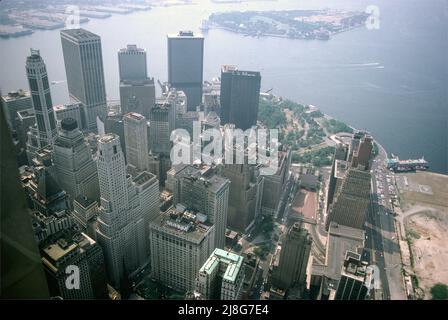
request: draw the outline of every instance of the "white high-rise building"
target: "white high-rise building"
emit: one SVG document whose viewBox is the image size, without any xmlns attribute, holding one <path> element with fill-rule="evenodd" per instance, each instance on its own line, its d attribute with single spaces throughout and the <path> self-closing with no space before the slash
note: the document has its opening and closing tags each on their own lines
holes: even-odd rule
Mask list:
<svg viewBox="0 0 448 320">
<path fill-rule="evenodd" d="M 97 168 L 92 156 L 90 149 L 81 131 L 79 130 L 77 120 L 70 118 L 66 118 L 61 121 L 59 135 L 55 141 L 53 148 L 53 161 L 56 169 L 58 180 L 61 186 L 70 196 L 72 201 L 79 196 L 84 196 L 97 201 L 99 198 L 99 190 Z"/>
<path fill-rule="evenodd" d="M 148 167 L 149 161 L 147 127 L 147 121 L 145 117 L 137 113 L 131 112 L 123 116 L 124 124 L 124 131 L 125 139 L 126 155 L 127 165 L 132 167 L 139 171 L 144 171 L 149 169 Z"/>
<path fill-rule="evenodd" d="M 214 251 L 200 269 L 196 282 L 196 292 L 200 293 L 205 299 L 237 300 L 241 298 L 244 279 L 245 276 L 243 262 L 243 257 L 233 253 L 219 249 L 215 249 Z"/>
<path fill-rule="evenodd" d="M 97 238 L 104 252 L 109 280 L 112 284 L 118 287 L 122 279 L 140 268 L 149 262 L 148 235 L 148 221 L 155 216 L 159 206 L 158 191 L 158 181 L 153 174 L 144 171 L 135 177 L 126 174 L 126 168 L 124 155 L 121 149 L 120 140 L 116 134 L 106 134 L 98 140 L 98 158 L 97 162 L 100 190 L 100 203 L 97 234 Z"/>
<path fill-rule="evenodd" d="M 45 63 L 38 50 L 31 49 L 31 54 L 27 57 L 26 64 L 26 71 L 30 89 L 32 99 L 32 103 L 35 113 L 37 127 L 38 143 L 38 147 L 42 148 L 53 143 L 56 137 L 57 133 L 56 123 L 54 115 L 48 77 Z"/>
</svg>

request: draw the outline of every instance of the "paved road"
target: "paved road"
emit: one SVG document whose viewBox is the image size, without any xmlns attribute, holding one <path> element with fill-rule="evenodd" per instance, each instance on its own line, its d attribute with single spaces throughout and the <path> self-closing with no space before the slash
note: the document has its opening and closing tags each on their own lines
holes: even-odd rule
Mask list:
<svg viewBox="0 0 448 320">
<path fill-rule="evenodd" d="M 390 195 L 388 189 L 389 183 L 386 176 L 391 174 L 384 166 L 387 155 L 384 149 L 380 147 L 378 156 L 372 166 L 372 188 L 371 201 L 367 218 L 366 233 L 367 238 L 366 247 L 369 251 L 371 262 L 379 267 L 384 299 L 401 300 L 406 299 L 402 277 L 401 258 L 400 252 L 394 220 L 390 204 Z M 379 185 L 382 190 L 383 198 L 377 192 Z"/>
</svg>

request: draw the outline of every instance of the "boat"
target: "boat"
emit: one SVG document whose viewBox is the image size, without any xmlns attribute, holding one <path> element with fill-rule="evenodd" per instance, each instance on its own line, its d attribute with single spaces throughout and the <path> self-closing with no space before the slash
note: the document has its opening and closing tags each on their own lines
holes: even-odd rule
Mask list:
<svg viewBox="0 0 448 320">
<path fill-rule="evenodd" d="M 392 155 L 391 159 L 387 159 L 387 168 L 392 171 L 397 172 L 406 172 L 420 170 L 420 171 L 424 171 L 429 169 L 429 165 L 428 161 L 424 159 L 424 157 L 419 158 L 421 159 L 414 159 L 400 160 L 398 156 Z"/>
</svg>

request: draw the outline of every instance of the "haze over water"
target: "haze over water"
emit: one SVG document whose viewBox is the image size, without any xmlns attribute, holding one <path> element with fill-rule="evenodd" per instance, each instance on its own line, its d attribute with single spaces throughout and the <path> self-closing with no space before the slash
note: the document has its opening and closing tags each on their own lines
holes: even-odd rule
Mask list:
<svg viewBox="0 0 448 320">
<path fill-rule="evenodd" d="M 316 1 L 286 0 L 219 5 L 211 3 L 207 0 L 197 0 L 198 5 L 159 8 L 127 15 L 118 15 L 102 20 L 93 20 L 80 26 L 101 36 L 108 99 L 119 99 L 119 89 L 117 51 L 128 44 L 135 44 L 148 50 L 149 74 L 156 79 L 167 81 L 166 33 L 176 33 L 182 29 L 191 29 L 197 32 L 202 20 L 214 12 L 234 10 L 274 10 L 335 8 L 364 11 L 368 5 L 376 5 L 380 10 L 380 29 L 371 31 L 364 27 L 334 36 L 330 41 L 308 40 L 295 40 L 279 38 L 253 38 L 221 30 L 211 30 L 205 35 L 204 80 L 220 75 L 220 66 L 224 64 L 236 64 L 240 69 L 259 70 L 262 76 L 262 90 L 273 89 L 273 93 L 303 103 L 316 105 L 324 112 L 355 127 L 370 131 L 389 153 L 394 153 L 403 158 L 413 158 L 424 156 L 430 163 L 431 171 L 448 173 L 448 0 L 378 0 Z M 59 30 L 47 31 L 36 31 L 33 35 L 0 41 L 0 54 L 1 68 L 0 87 L 3 94 L 18 88 L 28 88 L 25 72 L 25 60 L 30 47 L 39 49 L 47 64 L 50 81 L 66 80 Z M 54 104 L 69 102 L 67 88 L 64 82 L 51 86 Z"/>
</svg>

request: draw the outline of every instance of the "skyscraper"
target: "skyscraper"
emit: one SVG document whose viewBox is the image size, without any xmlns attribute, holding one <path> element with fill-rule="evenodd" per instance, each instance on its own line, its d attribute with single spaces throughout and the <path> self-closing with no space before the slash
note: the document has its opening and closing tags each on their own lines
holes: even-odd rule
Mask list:
<svg viewBox="0 0 448 320">
<path fill-rule="evenodd" d="M 215 226 L 212 225 L 205 215 L 199 212 L 195 212 L 185 209 L 185 206 L 179 204 L 175 207 L 171 207 L 167 211 L 162 213 L 154 220 L 150 224 L 151 262 L 152 277 L 162 282 L 166 285 L 181 291 L 189 291 L 194 290 L 195 282 L 199 270 L 212 252 L 214 248 L 214 238 Z"/>
<path fill-rule="evenodd" d="M 148 222 L 154 214 L 154 210 L 158 208 L 158 182 L 154 175 L 144 171 L 135 177 L 126 174 L 126 167 L 123 153 L 120 146 L 120 138 L 114 134 L 106 134 L 98 141 L 98 173 L 100 189 L 100 202 L 97 235 L 98 242 L 103 247 L 109 279 L 113 285 L 118 287 L 129 274 L 139 269 L 149 261 L 148 248 Z"/>
<path fill-rule="evenodd" d="M 96 242 L 85 234 L 81 233 L 74 233 L 67 230 L 56 235 L 42 244 L 41 258 L 47 278 L 50 292 L 52 296 L 58 296 L 64 299 L 105 299 L 107 290 L 103 256 L 102 251 Z M 77 289 L 67 287 L 67 283 L 68 277 L 72 274 L 74 265 L 79 269 L 79 288 Z"/>
<path fill-rule="evenodd" d="M 131 112 L 123 116 L 124 124 L 126 155 L 127 165 L 130 166 L 138 171 L 148 171 L 149 157 L 148 149 L 147 120 L 143 115 L 137 113 Z"/>
<path fill-rule="evenodd" d="M 64 58 L 68 89 L 71 98 L 76 102 L 81 102 L 83 105 L 83 119 L 85 123 L 82 125 L 89 131 L 97 129 L 97 115 L 104 121 L 107 111 L 105 84 L 102 55 L 101 40 L 99 36 L 93 33 L 83 29 L 69 29 L 61 31 L 61 39 Z"/>
<path fill-rule="evenodd" d="M 243 261 L 243 257 L 233 253 L 219 249 L 215 249 L 214 251 L 200 269 L 196 282 L 195 291 L 201 294 L 203 298 L 208 299 L 235 300 L 241 299 L 242 295 L 242 291 L 245 275 Z"/>
<path fill-rule="evenodd" d="M 288 181 L 290 164 L 291 164 L 291 158 L 292 158 L 290 149 L 288 150 L 279 152 L 278 168 L 275 174 L 269 175 L 264 175 L 264 183 L 262 201 L 262 213 L 275 216 L 279 208 L 280 200 L 284 190 Z"/>
<path fill-rule="evenodd" d="M 174 172 L 170 170 L 174 177 L 171 177 L 174 185 L 173 187 L 174 203 L 182 203 L 190 209 L 198 211 L 208 216 L 208 220 L 215 225 L 215 239 L 214 243 L 216 248 L 224 248 L 225 242 L 225 234 L 227 222 L 229 199 L 229 189 L 230 181 L 216 174 L 213 168 L 207 166 L 199 167 L 187 165 Z"/>
<path fill-rule="evenodd" d="M 352 162 L 352 166 L 355 167 L 360 166 L 366 170 L 368 170 L 370 166 L 370 161 L 373 149 L 373 140 L 372 136 L 366 134 L 362 137 L 357 150 L 354 153 Z"/>
<path fill-rule="evenodd" d="M 32 103 L 31 94 L 29 91 L 25 91 L 21 89 L 10 92 L 5 96 L 1 96 L 2 104 L 7 123 L 10 129 L 15 129 L 16 125 L 17 112 L 32 108 L 33 107 Z"/>
<path fill-rule="evenodd" d="M 170 136 L 173 129 L 174 131 L 175 121 L 175 110 L 173 105 L 164 100 L 158 100 L 154 108 L 151 109 L 150 114 L 150 141 L 149 145 L 153 154 L 160 154 L 169 155 L 171 150 L 171 143 Z"/>
<path fill-rule="evenodd" d="M 31 55 L 27 57 L 26 64 L 26 71 L 31 93 L 33 107 L 35 111 L 35 115 L 36 119 L 38 136 L 38 145 L 40 148 L 53 143 L 57 133 L 56 123 L 54 115 L 48 77 L 45 64 L 38 50 L 31 49 Z"/>
<path fill-rule="evenodd" d="M 89 197 L 94 200 L 98 201 L 99 197 L 99 190 L 97 168 L 92 156 L 90 149 L 82 133 L 78 128 L 76 120 L 70 118 L 66 118 L 61 121 L 59 135 L 55 142 L 53 149 L 53 159 L 58 179 L 61 186 L 70 196 L 72 201 L 80 195 Z"/>
<path fill-rule="evenodd" d="M 261 201 L 264 179 L 260 174 L 257 165 L 245 164 L 225 164 L 221 169 L 221 174 L 225 177 L 230 180 L 229 204 L 228 221 L 228 227 L 239 232 L 244 232 L 252 226 L 256 217 L 261 212 Z"/>
<path fill-rule="evenodd" d="M 221 123 L 224 124 L 230 123 L 235 124 L 235 127 L 244 130 L 248 129 L 257 123 L 261 79 L 260 72 L 238 70 L 235 66 L 223 66 L 221 70 L 221 91 L 220 95 L 221 113 Z"/>
<path fill-rule="evenodd" d="M 370 198 L 371 177 L 370 172 L 359 168 L 349 168 L 345 176 L 339 189 L 335 195 L 333 202 L 330 206 L 326 224 L 327 231 L 328 230 L 330 222 L 334 221 L 336 223 L 354 228 L 363 229 L 365 221 Z"/>
<path fill-rule="evenodd" d="M 155 92 L 154 79 L 148 77 L 147 68 L 147 55 L 145 50 L 137 47 L 136 45 L 127 45 L 127 47 L 119 50 L 118 54 L 120 81 L 120 96 L 121 110 L 122 114 L 133 112 L 139 113 L 149 119 L 149 112 L 155 103 Z"/>
<path fill-rule="evenodd" d="M 168 35 L 167 39 L 168 43 L 168 81 L 171 87 L 184 91 L 187 97 L 187 111 L 195 111 L 197 106 L 199 106 L 202 102 L 203 67 L 204 45 L 204 38 L 201 36 L 197 36 L 191 31 L 181 31 L 177 34 Z"/>
<path fill-rule="evenodd" d="M 341 278 L 338 284 L 335 296 L 335 300 L 364 300 L 368 292 L 368 289 L 365 285 L 367 262 L 362 262 L 361 257 L 358 253 L 347 251 L 343 267 L 342 266 Z"/>
<path fill-rule="evenodd" d="M 273 286 L 287 291 L 289 289 L 294 286 L 302 288 L 302 291 L 305 287 L 306 275 L 306 271 L 311 248 L 312 240 L 307 230 L 303 228 L 300 222 L 296 222 L 288 231 L 282 243 L 281 247 L 279 264 L 273 271 L 272 282 Z"/>
</svg>

